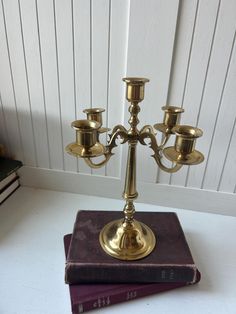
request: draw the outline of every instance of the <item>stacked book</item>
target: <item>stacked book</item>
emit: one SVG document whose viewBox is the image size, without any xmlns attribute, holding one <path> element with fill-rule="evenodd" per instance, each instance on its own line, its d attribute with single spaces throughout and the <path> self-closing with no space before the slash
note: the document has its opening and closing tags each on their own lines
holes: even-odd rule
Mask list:
<svg viewBox="0 0 236 314">
<path fill-rule="evenodd" d="M 200 281 L 200 274 L 194 262 L 179 221 L 177 215 L 173 212 L 154 212 L 136 213 L 135 218 L 149 226 L 155 234 L 157 241 L 154 251 L 148 256 L 140 260 L 134 261 L 124 261 L 116 259 L 106 254 L 101 247 L 99 241 L 99 234 L 104 225 L 113 220 L 119 219 L 121 215 L 119 212 L 103 211 L 79 211 L 76 218 L 73 233 L 69 234 L 64 237 L 64 242 L 66 257 L 65 280 L 69 286 L 71 301 L 72 313 L 76 314 L 122 302 L 181 287 L 195 284 Z"/>
<path fill-rule="evenodd" d="M 0 157 L 0 204 L 6 199 L 18 188 L 20 184 L 19 182 L 19 178 L 16 171 L 22 166 L 22 162 L 17 160 L 13 160 L 6 158 Z"/>
</svg>

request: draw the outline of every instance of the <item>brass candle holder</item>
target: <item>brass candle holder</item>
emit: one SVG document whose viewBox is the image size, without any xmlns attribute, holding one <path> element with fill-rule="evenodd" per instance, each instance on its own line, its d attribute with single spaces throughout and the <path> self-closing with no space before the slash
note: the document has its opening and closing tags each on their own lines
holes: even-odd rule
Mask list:
<svg viewBox="0 0 236 314">
<path fill-rule="evenodd" d="M 116 142 L 117 138 L 121 138 L 121 144 L 128 143 L 128 152 L 125 183 L 123 197 L 126 202 L 123 210 L 124 214 L 124 218 L 113 221 L 104 226 L 100 233 L 99 239 L 101 246 L 107 254 L 122 260 L 137 260 L 143 258 L 151 253 L 156 245 L 157 240 L 150 228 L 141 222 L 134 219 L 135 209 L 133 202 L 138 197 L 138 193 L 136 189 L 136 147 L 139 141 L 142 145 L 147 145 L 146 140 L 149 140 L 149 146 L 153 152 L 152 156 L 160 168 L 166 172 L 173 173 L 177 171 L 184 165 L 195 165 L 201 163 L 204 159 L 203 155 L 195 149 L 196 139 L 202 135 L 202 131 L 200 129 L 185 125 L 179 125 L 181 114 L 185 111 L 181 108 L 172 106 L 163 106 L 164 116 L 163 123 L 155 124 L 153 128 L 151 125 L 146 125 L 139 130 L 137 126 L 139 122 L 138 115 L 140 109 L 139 104 L 144 98 L 144 91 L 145 83 L 150 81 L 145 78 L 139 78 L 130 77 L 122 79 L 126 82 L 126 98 L 130 104 L 129 108 L 130 116 L 128 121 L 130 125 L 129 129 L 117 124 L 109 135 L 110 139 L 106 145 L 101 144 L 99 140 L 99 134 L 109 131 L 109 129 L 102 127 L 102 114 L 105 110 L 101 108 L 94 108 L 83 110 L 87 115 L 87 120 L 78 120 L 71 123 L 76 132 L 76 142 L 70 144 L 66 147 L 66 151 L 72 155 L 84 159 L 87 164 L 92 168 L 99 168 L 105 165 L 114 153 L 111 151 L 117 146 Z M 172 134 L 176 136 L 175 145 L 172 147 L 163 148 Z M 155 129 L 163 133 L 163 139 L 159 145 L 156 138 Z M 173 162 L 172 166 L 168 167 L 163 164 L 164 157 Z M 104 158 L 100 163 L 94 163 L 94 157 L 102 156 L 103 154 Z"/>
</svg>

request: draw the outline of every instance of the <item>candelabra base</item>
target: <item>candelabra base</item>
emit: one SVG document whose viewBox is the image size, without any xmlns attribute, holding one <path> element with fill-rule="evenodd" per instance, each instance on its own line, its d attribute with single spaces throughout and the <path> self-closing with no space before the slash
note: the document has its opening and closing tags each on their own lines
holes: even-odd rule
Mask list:
<svg viewBox="0 0 236 314">
<path fill-rule="evenodd" d="M 154 234 L 150 228 L 144 224 L 135 220 L 127 223 L 124 219 L 120 219 L 111 222 L 104 226 L 105 227 L 101 230 L 99 238 L 100 244 L 105 252 L 111 256 L 118 259 L 123 260 L 136 260 L 144 258 L 152 252 L 156 244 L 156 239 Z"/>
</svg>

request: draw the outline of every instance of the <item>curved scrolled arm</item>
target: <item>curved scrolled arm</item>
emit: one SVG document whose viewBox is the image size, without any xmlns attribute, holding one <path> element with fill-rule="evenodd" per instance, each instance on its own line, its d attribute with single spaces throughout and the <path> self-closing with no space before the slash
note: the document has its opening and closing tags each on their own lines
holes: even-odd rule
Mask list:
<svg viewBox="0 0 236 314">
<path fill-rule="evenodd" d="M 90 157 L 88 158 L 84 158 L 84 159 L 88 166 L 92 168 L 97 169 L 105 165 L 109 160 L 113 154 L 111 150 L 117 146 L 116 141 L 119 136 L 121 138 L 121 142 L 122 144 L 126 142 L 128 139 L 128 132 L 123 126 L 119 125 L 118 125 L 114 127 L 111 134 L 109 134 L 110 139 L 108 143 L 105 147 L 105 151 L 104 155 L 105 159 L 98 163 L 94 163 Z"/>
<path fill-rule="evenodd" d="M 126 128 L 121 125 L 118 125 L 114 127 L 111 134 L 109 134 L 110 139 L 106 148 L 110 154 L 113 154 L 112 151 L 113 148 L 117 147 L 116 141 L 118 138 L 119 136 L 121 139 L 121 144 L 123 144 L 128 141 L 129 137 L 128 134 L 128 130 L 127 132 Z"/>
<path fill-rule="evenodd" d="M 98 163 L 97 164 L 92 161 L 90 157 L 88 158 L 84 158 L 85 161 L 90 168 L 97 169 L 103 166 L 108 162 L 112 155 L 113 154 L 104 153 L 105 159 L 102 161 Z"/>
<path fill-rule="evenodd" d="M 161 156 L 155 153 L 155 154 L 151 156 L 153 157 L 160 168 L 161 169 L 165 171 L 165 172 L 172 173 L 176 172 L 184 165 L 176 163 L 175 163 L 173 167 L 170 168 L 165 166 L 161 161 Z"/>
<path fill-rule="evenodd" d="M 176 172 L 183 166 L 180 164 L 175 163 L 173 167 L 167 167 L 163 164 L 161 160 L 162 158 L 161 152 L 162 152 L 164 146 L 169 138 L 169 135 L 166 136 L 162 142 L 161 145 L 158 145 L 154 131 L 152 127 L 153 126 L 148 125 L 143 127 L 140 131 L 139 138 L 139 142 L 143 145 L 147 145 L 145 141 L 145 139 L 150 139 L 149 147 L 153 150 L 154 154 L 152 155 L 151 155 L 155 160 L 157 164 L 160 168 L 161 169 L 167 172 L 172 173 Z"/>
</svg>

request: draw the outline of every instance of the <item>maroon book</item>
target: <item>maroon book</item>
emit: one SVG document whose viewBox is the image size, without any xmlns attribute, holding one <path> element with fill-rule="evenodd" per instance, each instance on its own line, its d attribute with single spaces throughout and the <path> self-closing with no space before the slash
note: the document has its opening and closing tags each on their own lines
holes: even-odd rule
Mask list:
<svg viewBox="0 0 236 314">
<path fill-rule="evenodd" d="M 87 284 L 69 285 L 72 313 L 77 314 L 81 313 L 95 309 L 106 307 L 111 305 L 123 302 L 166 291 L 182 287 L 188 285 L 188 283 L 180 282 L 182 283 L 165 283 L 143 284 Z M 65 251 L 66 255 L 67 255 L 71 239 L 71 234 L 69 234 L 64 236 L 64 241 Z M 201 272 L 197 271 L 196 281 L 194 283 L 200 282 L 200 273 Z"/>
<path fill-rule="evenodd" d="M 141 282 L 145 283 L 162 282 L 196 282 L 197 269 L 192 256 L 176 213 L 170 212 L 139 212 L 135 214 L 136 219 L 141 221 L 150 227 L 154 233 L 157 239 L 157 245 L 151 254 L 141 260 L 131 261 L 124 261 L 116 259 L 106 254 L 101 247 L 99 241 L 99 235 L 100 231 L 106 223 L 121 217 L 121 213 L 112 211 L 79 211 L 77 215 L 75 223 L 66 263 L 65 276 L 66 283 L 73 284 L 94 282 L 92 283 L 130 283 Z"/>
</svg>

